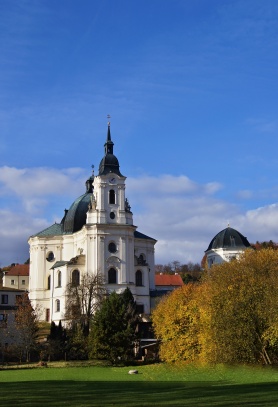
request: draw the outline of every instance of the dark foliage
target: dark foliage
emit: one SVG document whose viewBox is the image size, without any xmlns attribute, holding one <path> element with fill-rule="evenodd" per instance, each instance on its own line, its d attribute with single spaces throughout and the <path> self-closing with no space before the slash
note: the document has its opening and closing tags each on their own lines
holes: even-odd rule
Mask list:
<svg viewBox="0 0 278 407">
<path fill-rule="evenodd" d="M 136 329 L 138 322 L 138 316 L 136 312 L 136 304 L 132 295 L 131 291 L 127 288 L 121 295 L 114 292 L 104 301 L 100 309 L 96 313 L 94 317 L 89 343 L 90 349 L 90 357 L 97 358 L 107 359 L 114 363 L 121 360 L 126 360 L 133 357 L 133 351 L 135 342 L 137 338 Z"/>
</svg>

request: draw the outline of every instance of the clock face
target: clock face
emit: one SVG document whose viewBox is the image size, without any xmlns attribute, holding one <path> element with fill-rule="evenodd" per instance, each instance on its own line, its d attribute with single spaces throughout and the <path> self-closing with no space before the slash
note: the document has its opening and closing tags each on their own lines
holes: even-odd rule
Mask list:
<svg viewBox="0 0 278 407">
<path fill-rule="evenodd" d="M 117 180 L 113 177 L 114 178 L 110 178 L 109 181 L 111 183 L 115 183 L 116 181 Z"/>
</svg>

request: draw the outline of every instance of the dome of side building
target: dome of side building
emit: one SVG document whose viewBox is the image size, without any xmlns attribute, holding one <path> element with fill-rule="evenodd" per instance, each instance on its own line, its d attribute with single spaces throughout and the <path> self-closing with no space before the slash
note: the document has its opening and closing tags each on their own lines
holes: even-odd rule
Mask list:
<svg viewBox="0 0 278 407">
<path fill-rule="evenodd" d="M 249 242 L 246 237 L 236 230 L 228 226 L 228 227 L 219 232 L 211 241 L 206 251 L 207 261 L 210 268 L 214 264 L 219 264 L 225 261 L 230 261 L 230 260 L 239 256 L 239 254 L 251 246 Z"/>
</svg>

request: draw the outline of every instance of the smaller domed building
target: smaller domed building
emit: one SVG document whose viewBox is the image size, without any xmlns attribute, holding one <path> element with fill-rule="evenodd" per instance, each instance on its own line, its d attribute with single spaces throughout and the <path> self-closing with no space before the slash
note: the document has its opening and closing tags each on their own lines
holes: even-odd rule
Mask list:
<svg viewBox="0 0 278 407">
<path fill-rule="evenodd" d="M 219 264 L 237 257 L 248 248 L 251 246 L 248 240 L 241 233 L 234 229 L 229 226 L 228 227 L 219 232 L 211 241 L 205 253 L 207 257 L 208 266 L 210 267 L 214 264 Z"/>
</svg>

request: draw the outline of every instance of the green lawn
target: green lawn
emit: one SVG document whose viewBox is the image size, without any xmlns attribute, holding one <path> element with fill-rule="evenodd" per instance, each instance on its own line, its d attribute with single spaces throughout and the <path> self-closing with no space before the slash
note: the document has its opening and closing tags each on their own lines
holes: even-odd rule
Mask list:
<svg viewBox="0 0 278 407">
<path fill-rule="evenodd" d="M 179 368 L 163 364 L 138 366 L 139 375 L 129 375 L 128 371 L 135 367 L 54 367 L 30 369 L 6 370 L 0 370 L 0 380 L 1 386 L 0 403 L 1 407 L 18 405 L 23 406 L 41 406 L 56 407 L 65 406 L 69 407 L 78 406 L 185 406 L 193 407 L 198 406 L 255 406 L 278 407 L 278 370 L 273 368 L 243 367 L 227 367 L 221 366 L 206 368 L 190 366 Z"/>
</svg>

